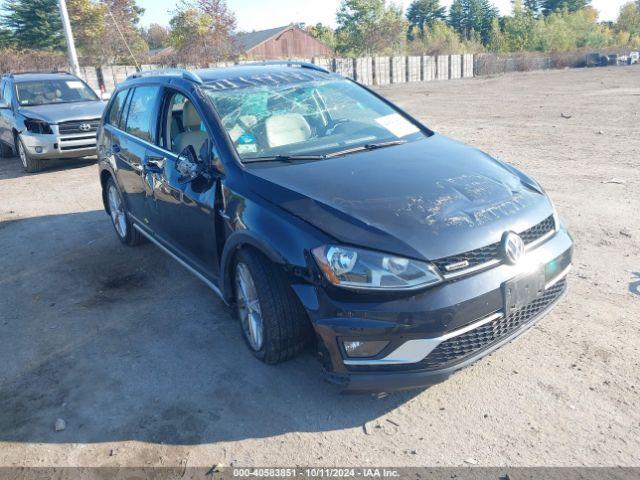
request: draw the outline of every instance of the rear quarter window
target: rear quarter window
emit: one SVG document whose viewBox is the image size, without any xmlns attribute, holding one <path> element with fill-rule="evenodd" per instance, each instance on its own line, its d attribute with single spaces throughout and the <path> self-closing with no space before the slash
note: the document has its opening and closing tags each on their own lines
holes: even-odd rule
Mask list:
<svg viewBox="0 0 640 480">
<path fill-rule="evenodd" d="M 107 116 L 107 123 L 118 127 L 118 122 L 127 96 L 128 90 L 120 90 L 116 95 L 110 107 L 109 112 Z"/>
</svg>

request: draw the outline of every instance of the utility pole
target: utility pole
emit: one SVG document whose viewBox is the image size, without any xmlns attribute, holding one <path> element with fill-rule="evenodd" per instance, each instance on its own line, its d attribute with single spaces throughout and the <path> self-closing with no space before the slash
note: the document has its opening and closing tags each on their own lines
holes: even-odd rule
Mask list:
<svg viewBox="0 0 640 480">
<path fill-rule="evenodd" d="M 66 4 L 66 0 L 58 0 L 61 18 L 68 50 L 68 59 L 73 74 L 80 77 L 80 69 L 72 31 L 69 18 Z"/>
</svg>

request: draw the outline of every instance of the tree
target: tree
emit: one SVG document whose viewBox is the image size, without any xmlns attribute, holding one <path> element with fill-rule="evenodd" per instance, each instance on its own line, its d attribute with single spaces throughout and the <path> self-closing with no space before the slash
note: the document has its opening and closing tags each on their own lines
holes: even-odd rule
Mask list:
<svg viewBox="0 0 640 480">
<path fill-rule="evenodd" d="M 57 0 L 9 0 L 5 6 L 6 13 L 0 18 L 1 26 L 9 30 L 13 41 L 18 48 L 29 48 L 47 50 L 62 50 L 64 46 L 64 39 L 62 33 L 62 27 Z"/>
<path fill-rule="evenodd" d="M 563 10 L 567 10 L 569 12 L 575 12 L 588 6 L 591 2 L 591 0 L 543 0 L 543 12 L 545 16 L 550 15 L 551 13 Z"/>
<path fill-rule="evenodd" d="M 178 55 L 189 63 L 196 64 L 202 64 L 221 61 L 235 54 L 235 46 L 232 37 L 236 27 L 236 17 L 228 8 L 224 0 L 183 0 L 170 21 L 171 31 L 170 39 L 172 44 L 178 51 Z"/>
<path fill-rule="evenodd" d="M 393 5 L 387 5 L 385 0 L 343 0 L 336 16 L 338 27 L 336 31 L 337 39 L 337 49 L 343 53 L 354 55 L 369 55 L 375 53 L 389 53 L 400 52 L 404 47 L 406 38 L 407 22 L 404 18 L 400 7 Z"/>
<path fill-rule="evenodd" d="M 454 0 L 450 8 L 449 22 L 454 29 L 460 34 L 463 39 L 470 40 L 478 37 L 485 45 L 490 42 L 492 23 L 494 18 L 498 17 L 498 9 L 487 0 Z"/>
<path fill-rule="evenodd" d="M 332 48 L 335 48 L 336 44 L 336 39 L 334 30 L 332 28 L 321 23 L 317 23 L 316 25 L 312 26 L 307 26 L 306 30 L 309 35 Z"/>
<path fill-rule="evenodd" d="M 135 0 L 100 0 L 106 9 L 105 22 L 105 28 L 99 39 L 99 63 L 126 63 L 131 64 L 133 61 L 132 56 L 137 60 L 148 51 L 148 46 L 140 33 L 139 22 L 144 9 L 138 6 Z"/>
<path fill-rule="evenodd" d="M 163 26 L 156 23 L 152 23 L 147 29 L 143 30 L 143 36 L 148 45 L 150 49 L 157 49 L 166 47 L 169 45 L 170 37 L 170 32 L 168 28 Z"/>
<path fill-rule="evenodd" d="M 14 46 L 14 40 L 13 36 L 12 31 L 6 28 L 0 27 L 0 49 L 10 48 Z"/>
<path fill-rule="evenodd" d="M 446 16 L 446 8 L 441 6 L 439 0 L 414 0 L 410 5 L 407 11 L 407 18 L 410 23 L 409 32 L 409 37 L 413 39 L 413 30 L 417 28 L 418 29 L 420 38 L 424 38 L 425 28 L 433 26 L 436 21 L 445 20 Z"/>
<path fill-rule="evenodd" d="M 67 5 L 75 43 L 80 55 L 87 61 L 91 62 L 94 58 L 99 56 L 101 49 L 101 40 L 106 31 L 107 11 L 105 6 L 99 3 L 95 3 L 90 0 L 67 0 Z"/>
<path fill-rule="evenodd" d="M 524 8 L 532 12 L 536 16 L 541 12 L 543 0 L 524 0 L 523 4 Z"/>
<path fill-rule="evenodd" d="M 622 6 L 616 23 L 617 30 L 621 32 L 626 32 L 633 36 L 640 36 L 640 0 L 636 2 L 629 2 Z"/>
<path fill-rule="evenodd" d="M 509 52 L 528 51 L 534 50 L 537 45 L 537 22 L 533 11 L 523 6 L 522 0 L 513 0 L 513 12 L 512 16 L 503 18 L 502 34 L 501 39 L 502 41 L 501 50 Z M 492 40 L 495 44 L 495 33 L 492 33 Z"/>
</svg>

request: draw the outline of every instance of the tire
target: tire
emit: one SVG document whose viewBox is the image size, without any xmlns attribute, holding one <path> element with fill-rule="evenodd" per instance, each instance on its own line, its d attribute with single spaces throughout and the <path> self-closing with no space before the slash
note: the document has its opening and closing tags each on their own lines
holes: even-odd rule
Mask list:
<svg viewBox="0 0 640 480">
<path fill-rule="evenodd" d="M 19 135 L 15 135 L 15 150 L 22 164 L 25 171 L 29 173 L 35 173 L 41 170 L 43 166 L 43 162 L 41 160 L 31 157 L 22 140 Z"/>
<path fill-rule="evenodd" d="M 282 270 L 257 251 L 243 248 L 238 254 L 234 267 L 234 292 L 238 317 L 245 342 L 254 356 L 265 363 L 274 364 L 288 360 L 302 351 L 311 339 L 311 327 L 305 311 L 292 290 Z M 251 297 L 249 282 L 253 282 L 254 295 L 257 300 L 257 312 L 255 305 L 250 308 L 247 304 Z M 255 328 L 261 328 L 262 341 L 252 331 L 251 324 Z M 256 311 L 260 317 L 259 327 L 254 323 Z"/>
<path fill-rule="evenodd" d="M 8 145 L 1 141 L 0 142 L 0 158 L 12 158 L 13 156 L 13 152 L 12 148 Z"/>
<path fill-rule="evenodd" d="M 138 230 L 134 228 L 126 213 L 126 208 L 120 192 L 113 179 L 109 178 L 105 185 L 105 197 L 107 201 L 108 213 L 112 221 L 113 226 L 120 241 L 124 244 L 130 246 L 136 246 L 145 242 L 145 238 Z"/>
</svg>

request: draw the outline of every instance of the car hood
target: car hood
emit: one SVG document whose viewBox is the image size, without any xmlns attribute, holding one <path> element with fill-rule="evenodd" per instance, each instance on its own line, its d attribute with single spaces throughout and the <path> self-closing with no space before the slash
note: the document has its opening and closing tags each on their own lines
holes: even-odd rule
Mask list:
<svg viewBox="0 0 640 480">
<path fill-rule="evenodd" d="M 552 214 L 552 206 L 539 186 L 531 179 L 514 168 L 496 160 L 476 149 L 436 134 L 426 139 L 397 146 L 318 161 L 294 164 L 255 164 L 247 169 L 250 186 L 257 194 L 320 229 L 340 242 L 421 259 L 436 259 L 478 248 L 499 241 L 505 230 L 523 231 Z"/>
<path fill-rule="evenodd" d="M 23 106 L 19 108 L 19 113 L 25 117 L 44 121 L 51 124 L 55 124 L 68 121 L 97 119 L 101 117 L 106 104 L 101 101 L 87 101 L 85 102 L 79 102 L 32 106 Z"/>
</svg>

